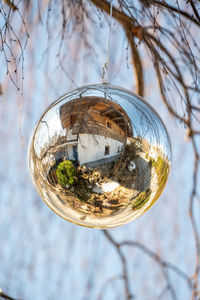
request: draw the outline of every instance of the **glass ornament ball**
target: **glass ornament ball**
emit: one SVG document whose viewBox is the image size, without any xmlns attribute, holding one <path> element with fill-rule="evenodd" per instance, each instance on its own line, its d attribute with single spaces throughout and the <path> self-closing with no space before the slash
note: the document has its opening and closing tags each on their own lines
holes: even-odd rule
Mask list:
<svg viewBox="0 0 200 300">
<path fill-rule="evenodd" d="M 37 190 L 41 197 L 52 210 L 65 219 L 79 225 L 97 228 L 108 228 L 122 225 L 140 216 L 152 206 L 159 197 L 164 188 L 168 178 L 170 167 L 171 151 L 169 138 L 165 127 L 155 110 L 140 97 L 127 90 L 107 84 L 99 84 L 82 87 L 62 96 L 58 100 L 51 104 L 38 121 L 29 146 L 29 168 L 31 176 Z"/>
</svg>

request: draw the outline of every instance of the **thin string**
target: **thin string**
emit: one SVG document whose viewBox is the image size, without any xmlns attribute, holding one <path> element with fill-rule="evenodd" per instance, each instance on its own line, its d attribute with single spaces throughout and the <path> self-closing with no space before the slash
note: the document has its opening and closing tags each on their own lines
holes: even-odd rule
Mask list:
<svg viewBox="0 0 200 300">
<path fill-rule="evenodd" d="M 106 83 L 106 78 L 105 80 L 106 72 L 108 69 L 110 62 L 110 57 L 111 47 L 111 43 L 112 27 L 112 7 L 113 9 L 112 1 L 114 0 L 111 0 L 110 3 L 110 18 L 109 23 L 110 29 L 109 29 L 108 46 L 108 52 L 107 59 L 102 69 L 102 79 L 103 83 Z"/>
</svg>

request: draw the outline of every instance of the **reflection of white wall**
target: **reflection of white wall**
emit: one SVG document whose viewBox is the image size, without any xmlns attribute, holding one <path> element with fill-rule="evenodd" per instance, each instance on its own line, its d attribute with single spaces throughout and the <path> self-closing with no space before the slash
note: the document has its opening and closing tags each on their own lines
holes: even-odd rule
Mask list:
<svg viewBox="0 0 200 300">
<path fill-rule="evenodd" d="M 56 156 L 56 160 L 60 159 L 64 159 L 75 160 L 73 147 L 77 145 L 77 153 L 79 162 L 81 165 L 85 163 L 96 161 L 104 158 L 108 158 L 117 155 L 121 150 L 123 143 L 117 140 L 99 135 L 93 134 L 80 134 L 78 139 L 76 141 L 77 135 L 72 135 L 71 129 L 66 133 L 67 137 L 66 142 L 57 147 Z M 105 155 L 105 148 L 107 145 L 109 148 L 109 154 Z"/>
<path fill-rule="evenodd" d="M 114 139 L 94 134 L 79 134 L 78 149 L 78 157 L 80 164 L 82 164 L 94 161 L 105 158 L 108 158 L 118 154 L 119 146 L 121 151 L 122 143 Z M 109 155 L 105 155 L 105 146 L 109 146 L 110 153 Z"/>
<path fill-rule="evenodd" d="M 67 129 L 69 130 L 64 129 L 66 130 L 66 135 L 67 141 L 73 140 L 77 139 L 77 134 L 72 134 L 72 129 Z"/>
</svg>

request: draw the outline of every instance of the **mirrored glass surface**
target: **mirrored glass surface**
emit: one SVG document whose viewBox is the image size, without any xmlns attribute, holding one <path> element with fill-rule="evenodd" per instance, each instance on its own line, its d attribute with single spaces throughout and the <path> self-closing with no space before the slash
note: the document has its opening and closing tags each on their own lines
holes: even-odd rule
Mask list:
<svg viewBox="0 0 200 300">
<path fill-rule="evenodd" d="M 29 146 L 29 167 L 33 182 L 41 197 L 52 210 L 67 220 L 83 226 L 103 228 L 107 228 L 122 225 L 136 218 L 148 210 L 159 197 L 164 188 L 169 174 L 171 153 L 169 137 L 163 123 L 157 113 L 140 97 L 126 90 L 106 84 L 83 87 L 61 97 L 50 106 L 41 117 L 37 124 Z"/>
</svg>

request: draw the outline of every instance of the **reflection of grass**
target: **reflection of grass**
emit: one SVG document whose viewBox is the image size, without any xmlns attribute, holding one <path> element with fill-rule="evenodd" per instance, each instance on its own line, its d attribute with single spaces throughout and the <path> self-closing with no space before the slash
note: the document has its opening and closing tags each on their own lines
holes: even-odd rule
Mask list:
<svg viewBox="0 0 200 300">
<path fill-rule="evenodd" d="M 133 202 L 132 207 L 134 210 L 139 209 L 150 199 L 151 191 L 150 189 L 145 190 L 147 191 L 141 192 L 134 200 L 134 204 Z"/>
<path fill-rule="evenodd" d="M 158 156 L 157 160 L 154 160 L 151 156 L 149 159 L 149 164 L 151 168 L 154 168 L 158 181 L 158 185 L 157 185 L 154 187 L 152 187 L 152 190 L 149 189 L 139 194 L 137 198 L 135 199 L 134 200 L 133 206 L 132 206 L 134 210 L 140 209 L 150 198 L 152 193 L 154 189 L 156 189 L 156 193 L 155 193 L 153 201 L 150 204 L 145 210 L 145 211 L 149 209 L 155 202 L 160 196 L 163 190 L 166 183 L 169 172 L 169 166 L 168 162 L 164 160 L 161 156 Z"/>
<path fill-rule="evenodd" d="M 158 156 L 157 160 L 154 160 L 151 156 L 149 161 L 151 165 L 151 167 L 155 168 L 155 170 L 158 180 L 158 186 L 155 188 L 157 188 L 156 193 L 154 196 L 154 198 L 150 205 L 145 209 L 145 211 L 151 207 L 160 196 L 166 184 L 169 173 L 169 165 L 168 161 L 164 160 L 161 156 Z"/>
</svg>

